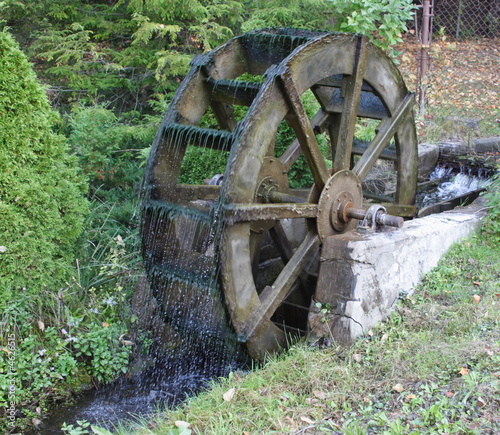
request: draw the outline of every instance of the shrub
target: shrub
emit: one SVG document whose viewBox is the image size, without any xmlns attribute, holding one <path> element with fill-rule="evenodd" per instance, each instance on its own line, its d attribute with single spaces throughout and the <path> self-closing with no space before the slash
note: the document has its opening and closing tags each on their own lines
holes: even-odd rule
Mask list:
<svg viewBox="0 0 500 435">
<path fill-rule="evenodd" d="M 365 34 L 369 36 L 373 43 L 377 46 L 388 51 L 393 55 L 399 54 L 392 48 L 395 44 L 402 42 L 401 34 L 407 30 L 406 22 L 413 18 L 413 12 L 415 8 L 412 0 L 328 0 L 334 2 L 334 8 L 337 14 L 336 21 L 340 31 Z"/>
<path fill-rule="evenodd" d="M 59 118 L 50 108 L 47 98 L 30 65 L 14 40 L 7 32 L 0 32 L 0 154 L 0 289 L 4 291 L 0 296 L 0 308 L 7 295 L 6 289 L 26 288 L 34 292 L 44 286 L 57 285 L 66 278 L 73 258 L 75 243 L 79 235 L 87 209 L 87 203 L 84 197 L 86 185 L 78 170 L 76 160 L 66 153 L 65 138 L 52 130 Z"/>
</svg>

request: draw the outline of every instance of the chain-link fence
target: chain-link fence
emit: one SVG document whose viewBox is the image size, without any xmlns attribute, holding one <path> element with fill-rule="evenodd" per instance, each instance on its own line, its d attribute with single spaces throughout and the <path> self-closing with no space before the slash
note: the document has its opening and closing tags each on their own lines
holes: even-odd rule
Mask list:
<svg viewBox="0 0 500 435">
<path fill-rule="evenodd" d="M 493 37 L 498 36 L 499 31 L 500 13 L 500 0 L 434 0 L 434 10 L 433 31 L 438 32 L 445 33 L 456 38 L 481 37 Z"/>
<path fill-rule="evenodd" d="M 476 138 L 500 136 L 500 36 L 499 32 L 500 12 L 500 0 L 428 0 L 414 2 L 419 8 L 416 13 L 415 23 L 410 26 L 416 42 L 403 67 L 412 87 L 418 92 L 420 101 L 418 126 L 422 141 L 433 142 L 450 141 L 464 141 L 469 143 Z"/>
</svg>

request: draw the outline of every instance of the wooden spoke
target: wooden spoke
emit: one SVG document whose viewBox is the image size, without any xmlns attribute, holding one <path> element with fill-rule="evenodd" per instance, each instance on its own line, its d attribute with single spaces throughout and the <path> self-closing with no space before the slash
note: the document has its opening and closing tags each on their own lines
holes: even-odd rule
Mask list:
<svg viewBox="0 0 500 435">
<path fill-rule="evenodd" d="M 368 39 L 364 36 L 359 38 L 354 61 L 353 75 L 344 77 L 344 100 L 343 109 L 340 122 L 338 138 L 335 155 L 333 163 L 333 173 L 337 172 L 343 169 L 349 169 L 355 125 L 356 125 L 358 109 L 366 64 L 366 56 Z"/>
<path fill-rule="evenodd" d="M 280 222 L 278 221 L 270 230 L 270 234 L 283 261 L 286 264 L 290 259 L 293 255 L 293 251 L 292 247 Z"/>
<path fill-rule="evenodd" d="M 302 151 L 310 168 L 315 183 L 319 190 L 323 188 L 328 177 L 329 173 L 317 142 L 313 128 L 306 113 L 298 92 L 294 84 L 291 76 L 289 70 L 286 70 L 280 77 L 284 90 L 284 95 L 290 107 L 292 114 L 289 124 L 294 130 L 300 143 Z"/>
<path fill-rule="evenodd" d="M 269 320 L 277 308 L 286 297 L 302 271 L 306 266 L 313 254 L 320 245 L 320 240 L 317 234 L 310 232 L 296 251 L 290 260 L 285 266 L 272 286 L 267 286 L 259 296 L 261 303 L 259 308 L 249 321 L 243 334 L 249 339 L 264 319 Z"/>
<path fill-rule="evenodd" d="M 301 145 L 298 139 L 295 139 L 292 143 L 283 154 L 279 158 L 282 163 L 287 170 L 289 170 L 299 157 L 302 153 Z M 314 132 L 318 129 L 322 130 L 324 126 L 327 122 L 330 116 L 330 115 L 322 110 L 319 110 L 313 117 L 310 122 Z"/>
<path fill-rule="evenodd" d="M 318 212 L 318 208 L 317 204 L 309 203 L 303 203 L 297 204 L 293 203 L 291 204 L 253 204 L 249 205 L 239 204 L 232 204 L 227 207 L 225 216 L 228 222 L 232 224 L 238 222 L 252 222 L 283 219 L 290 218 L 294 219 L 301 218 L 313 218 L 317 216 Z"/>
<path fill-rule="evenodd" d="M 362 179 L 364 179 L 382 153 L 382 152 L 394 135 L 397 129 L 401 124 L 408 112 L 414 105 L 414 95 L 410 92 L 403 100 L 398 107 L 396 111 L 391 118 L 387 118 L 382 122 L 378 132 L 374 139 L 360 158 L 354 167 L 352 171 Z"/>
<path fill-rule="evenodd" d="M 282 259 L 284 264 L 288 263 L 292 257 L 294 252 L 292 246 L 284 229 L 280 221 L 277 221 L 273 227 L 269 231 L 272 239 Z M 305 273 L 301 273 L 299 276 L 301 284 L 300 289 L 304 295 L 306 300 L 312 296 L 307 290 L 307 277 Z"/>
<path fill-rule="evenodd" d="M 260 258 L 260 249 L 262 244 L 263 236 L 263 231 L 258 232 L 250 231 L 250 238 L 249 243 L 252 269 L 252 273 L 255 277 L 258 273 L 258 269 Z"/>
</svg>

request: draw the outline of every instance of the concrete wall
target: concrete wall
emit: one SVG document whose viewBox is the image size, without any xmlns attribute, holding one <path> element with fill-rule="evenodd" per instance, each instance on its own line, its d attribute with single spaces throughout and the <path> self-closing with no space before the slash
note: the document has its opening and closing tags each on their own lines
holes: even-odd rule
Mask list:
<svg viewBox="0 0 500 435">
<path fill-rule="evenodd" d="M 478 229 L 485 214 L 485 207 L 479 201 L 470 206 L 405 222 L 404 228 L 398 229 L 391 229 L 369 234 L 364 234 L 357 232 L 330 237 L 323 245 L 318 285 L 309 316 L 310 336 L 315 337 L 326 337 L 345 344 L 351 343 L 353 339 L 367 331 L 389 315 L 401 293 L 409 293 L 420 281 L 424 274 L 436 266 L 441 257 L 453 243 L 466 237 Z M 318 301 L 322 305 L 318 309 L 316 305 Z"/>
</svg>

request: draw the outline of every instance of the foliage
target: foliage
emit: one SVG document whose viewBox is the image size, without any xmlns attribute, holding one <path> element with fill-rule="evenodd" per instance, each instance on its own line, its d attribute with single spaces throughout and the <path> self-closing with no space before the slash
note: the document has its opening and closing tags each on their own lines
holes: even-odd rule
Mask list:
<svg viewBox="0 0 500 435">
<path fill-rule="evenodd" d="M 86 187 L 78 170 L 76 161 L 67 154 L 65 137 L 52 132 L 58 117 L 50 108 L 46 96 L 25 56 L 8 33 L 0 31 L 0 109 L 2 128 L 0 132 L 0 244 L 2 248 L 0 254 L 0 287 L 4 291 L 0 300 L 0 306 L 4 306 L 5 298 L 9 299 L 9 287 L 12 292 L 25 288 L 32 293 L 46 286 L 61 286 L 68 277 L 75 250 L 75 243 L 80 234 L 87 206 L 84 196 Z"/>
<path fill-rule="evenodd" d="M 261 27 L 292 27 L 365 33 L 374 38 L 377 45 L 387 49 L 400 40 L 398 35 L 405 29 L 405 21 L 411 17 L 411 0 L 386 1 L 360 0 L 355 2 L 318 0 L 282 0 L 271 2 L 232 0 L 121 0 L 113 4 L 97 1 L 72 0 L 65 2 L 46 0 L 24 3 L 13 0 L 4 0 L 0 15 L 0 23 L 10 26 L 36 64 L 38 76 L 51 85 L 51 93 L 54 103 L 63 109 L 66 104 L 78 101 L 88 104 L 105 104 L 117 112 L 137 110 L 142 114 L 151 114 L 154 109 L 152 103 L 161 93 L 174 91 L 187 71 L 187 63 L 194 55 L 212 49 L 237 34 Z"/>
<path fill-rule="evenodd" d="M 390 51 L 393 56 L 399 54 L 392 47 L 402 41 L 402 33 L 407 30 L 406 22 L 412 18 L 414 8 L 412 0 L 328 0 L 334 2 L 336 11 L 340 16 L 338 23 L 341 31 L 365 34 L 371 37 L 373 43 L 378 46 L 386 50 Z"/>
<path fill-rule="evenodd" d="M 107 382 L 126 372 L 134 343 L 129 339 L 128 331 L 134 321 L 125 302 L 130 295 L 125 289 L 132 286 L 130 264 L 134 264 L 127 253 L 124 241 L 118 236 L 104 244 L 105 234 L 100 237 L 102 246 L 82 252 L 89 257 L 80 257 L 77 277 L 57 292 L 46 288 L 36 295 L 30 295 L 25 291 L 20 292 L 4 306 L 0 320 L 1 342 L 5 343 L 12 338 L 12 355 L 5 351 L 0 353 L 0 384 L 2 391 L 0 398 L 0 408 L 7 408 L 9 398 L 7 394 L 11 379 L 15 379 L 14 405 L 24 416 L 16 421 L 17 428 L 24 428 L 30 419 L 44 417 L 49 405 L 60 399 L 69 400 L 73 393 L 95 384 Z M 12 368 L 9 362 L 11 357 L 15 363 Z M 1 424 L 8 423 L 4 417 Z"/>
<path fill-rule="evenodd" d="M 500 167 L 497 167 L 497 173 L 491 178 L 487 187 L 487 191 L 484 197 L 486 198 L 488 209 L 488 213 L 485 227 L 485 231 L 491 234 L 491 238 L 500 244 Z"/>
<path fill-rule="evenodd" d="M 145 154 L 156 132 L 156 123 L 140 121 L 130 112 L 127 119 L 123 113 L 120 119 L 110 110 L 100 106 L 87 107 L 80 105 L 75 107 L 67 118 L 67 126 L 68 142 L 72 153 L 76 156 L 89 184 L 89 196 L 92 206 L 92 218 L 85 227 L 100 228 L 106 231 L 110 238 L 120 233 L 125 240 L 136 243 L 130 236 L 137 233 L 138 220 L 137 205 L 137 194 L 144 170 Z M 96 245 L 100 242 L 92 238 Z M 104 233 L 98 232 L 101 237 Z"/>
<path fill-rule="evenodd" d="M 60 429 L 68 435 L 82 435 L 87 434 L 108 435 L 112 435 L 112 433 L 106 429 L 91 425 L 88 421 L 84 420 L 77 420 L 76 425 L 68 424 L 64 423 Z"/>
<path fill-rule="evenodd" d="M 142 174 L 137 169 L 143 162 L 143 150 L 148 148 L 156 132 L 156 124 L 142 122 L 136 126 L 137 119 L 119 119 L 112 111 L 100 106 L 87 107 L 79 105 L 75 107 L 68 118 L 69 128 L 69 135 L 68 140 L 72 153 L 78 157 L 79 163 L 88 179 L 91 189 L 91 195 L 98 191 L 103 195 L 103 190 L 111 190 L 117 187 L 124 190 L 124 194 L 129 197 L 133 195 L 137 183 L 142 178 Z M 132 165 L 136 167 L 135 171 L 126 165 Z M 134 114 L 128 113 L 129 118 Z"/>
<path fill-rule="evenodd" d="M 241 32 L 245 32 L 261 28 L 270 27 L 286 27 L 314 29 L 326 29 L 329 25 L 329 13 L 330 5 L 324 0 L 309 0 L 305 1 L 295 0 L 280 0 L 271 2 L 264 2 L 256 1 L 250 2 L 250 7 L 248 11 L 248 16 L 241 28 Z"/>
</svg>

